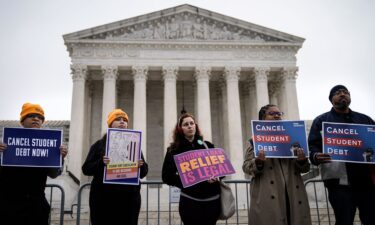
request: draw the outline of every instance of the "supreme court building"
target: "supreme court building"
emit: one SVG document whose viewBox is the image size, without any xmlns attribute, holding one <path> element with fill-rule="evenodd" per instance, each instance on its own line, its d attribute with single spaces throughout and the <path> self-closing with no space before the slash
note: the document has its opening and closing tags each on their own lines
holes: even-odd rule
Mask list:
<svg viewBox="0 0 375 225">
<path fill-rule="evenodd" d="M 160 179 L 163 160 L 166 149 L 172 139 L 172 132 L 182 109 L 194 114 L 202 130 L 205 139 L 226 150 L 237 172 L 232 178 L 239 179 L 244 177 L 242 170 L 243 157 L 248 141 L 251 136 L 250 121 L 259 118 L 257 114 L 261 106 L 270 103 L 279 105 L 286 119 L 299 119 L 296 86 L 297 71 L 296 62 L 296 54 L 304 42 L 302 38 L 240 20 L 190 5 L 179 6 L 64 35 L 65 44 L 70 55 L 73 85 L 71 120 L 70 124 L 68 172 L 79 181 L 88 181 L 87 177 L 82 175 L 81 167 L 91 145 L 105 134 L 107 126 L 106 122 L 108 113 L 115 108 L 121 108 L 129 114 L 129 129 L 142 130 L 142 150 L 150 167 L 148 179 Z"/>
</svg>

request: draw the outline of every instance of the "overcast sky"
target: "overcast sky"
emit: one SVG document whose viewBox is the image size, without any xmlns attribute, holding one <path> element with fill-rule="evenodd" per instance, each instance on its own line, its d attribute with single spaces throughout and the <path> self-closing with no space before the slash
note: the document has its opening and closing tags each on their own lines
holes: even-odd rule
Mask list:
<svg viewBox="0 0 375 225">
<path fill-rule="evenodd" d="M 0 0 L 0 101 L 1 105 L 0 120 L 19 119 L 20 108 L 24 102 L 40 103 L 45 110 L 47 120 L 70 120 L 72 85 L 70 70 L 70 59 L 63 41 L 62 35 L 183 4 L 189 4 L 263 26 L 305 38 L 303 46 L 297 55 L 297 64 L 299 68 L 297 83 L 297 89 L 301 119 L 311 119 L 324 112 L 329 110 L 331 106 L 328 97 L 330 88 L 339 83 L 347 86 L 352 96 L 352 109 L 366 114 L 374 118 L 375 104 L 374 98 L 375 94 L 375 1 L 371 0 L 205 0 L 190 1 L 162 0 L 156 1 L 146 0 Z"/>
</svg>

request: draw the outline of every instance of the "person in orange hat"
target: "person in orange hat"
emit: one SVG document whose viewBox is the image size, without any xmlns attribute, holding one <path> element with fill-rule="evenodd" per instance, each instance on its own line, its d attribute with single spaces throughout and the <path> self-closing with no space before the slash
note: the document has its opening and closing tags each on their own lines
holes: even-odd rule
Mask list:
<svg viewBox="0 0 375 225">
<path fill-rule="evenodd" d="M 138 218 L 140 210 L 141 204 L 140 185 L 129 185 L 111 184 L 103 183 L 104 168 L 110 161 L 109 157 L 105 156 L 105 152 L 107 139 L 107 133 L 102 138 L 92 145 L 85 161 L 82 167 L 83 174 L 94 177 L 91 183 L 89 202 L 90 210 L 90 219 L 92 225 L 104 225 L 108 224 L 115 225 L 125 224 L 134 225 L 138 224 Z M 108 114 L 107 124 L 109 128 L 127 129 L 129 120 L 128 116 L 122 109 L 116 109 Z M 144 159 L 143 154 L 141 154 L 141 160 L 137 161 L 140 168 L 140 178 L 144 178 L 148 172 L 148 166 Z"/>
<path fill-rule="evenodd" d="M 44 191 L 46 186 L 47 177 L 55 178 L 61 174 L 62 170 L 63 169 L 35 167 L 0 167 L 0 216 L 2 224 L 12 225 L 29 224 L 48 225 L 49 223 L 50 206 L 45 197 Z M 22 107 L 20 115 L 20 122 L 23 128 L 41 128 L 44 121 L 45 120 L 43 108 L 37 104 L 25 103 Z M 66 146 L 61 145 L 60 149 L 62 157 L 64 159 L 68 152 Z M 0 152 L 6 151 L 7 147 L 4 143 L 0 143 Z"/>
</svg>

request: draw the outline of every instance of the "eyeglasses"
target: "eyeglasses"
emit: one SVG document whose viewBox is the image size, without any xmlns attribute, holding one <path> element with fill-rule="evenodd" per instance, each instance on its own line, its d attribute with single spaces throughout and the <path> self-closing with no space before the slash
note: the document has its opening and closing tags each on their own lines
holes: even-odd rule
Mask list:
<svg viewBox="0 0 375 225">
<path fill-rule="evenodd" d="M 42 120 L 44 120 L 44 117 L 38 114 L 29 114 L 25 117 L 28 118 L 36 118 Z"/>
<path fill-rule="evenodd" d="M 349 95 L 350 93 L 348 90 L 344 89 L 340 89 L 336 91 L 335 90 L 334 95 L 340 95 L 342 93 L 346 95 Z"/>
<path fill-rule="evenodd" d="M 268 114 L 266 115 L 275 116 L 283 116 L 284 114 L 284 112 L 271 111 L 266 113 Z"/>
</svg>

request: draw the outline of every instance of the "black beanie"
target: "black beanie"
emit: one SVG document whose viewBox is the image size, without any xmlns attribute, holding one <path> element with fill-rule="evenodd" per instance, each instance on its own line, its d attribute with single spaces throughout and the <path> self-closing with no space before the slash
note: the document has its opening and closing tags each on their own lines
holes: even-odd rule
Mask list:
<svg viewBox="0 0 375 225">
<path fill-rule="evenodd" d="M 348 92 L 348 89 L 343 85 L 337 85 L 333 87 L 330 92 L 329 97 L 330 102 L 332 102 L 333 94 L 334 96 L 335 92 L 341 89 L 347 90 Z"/>
</svg>

